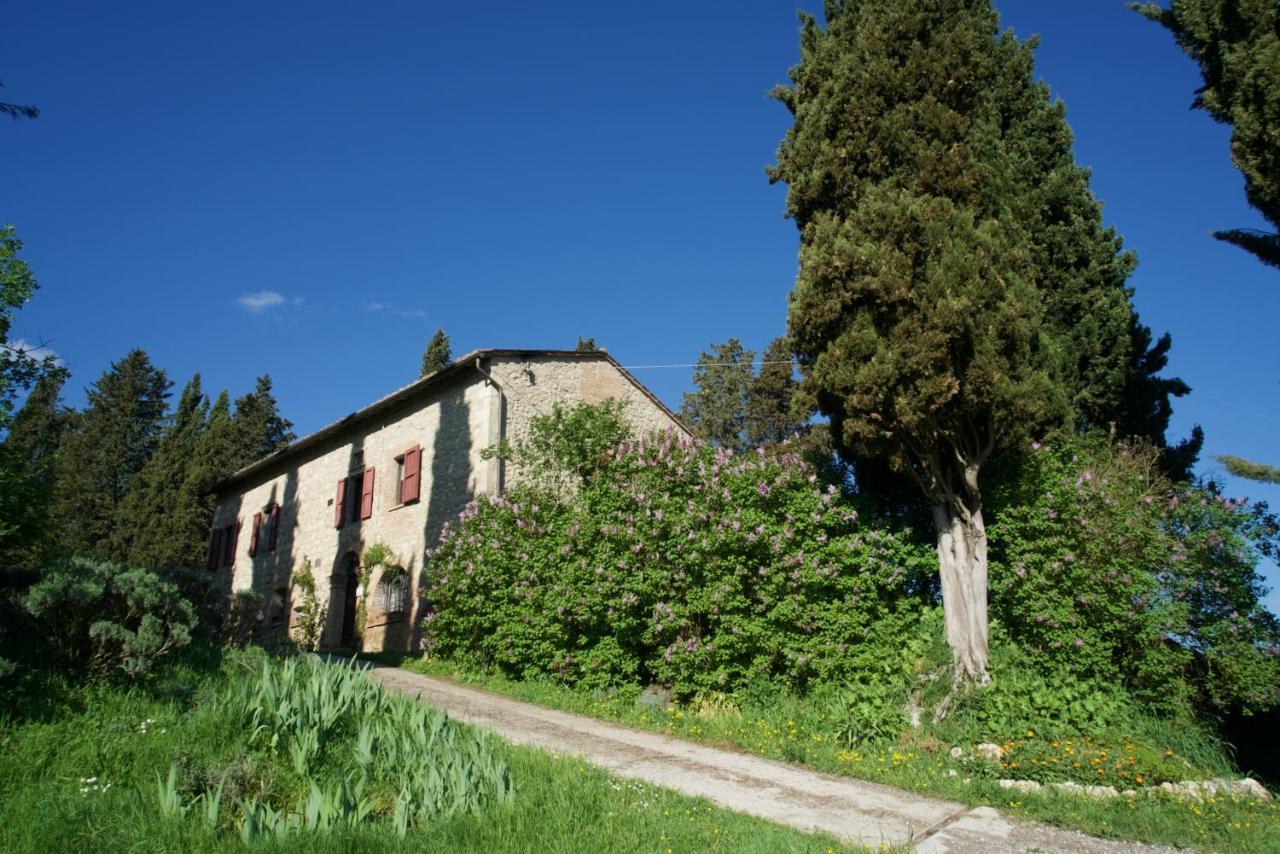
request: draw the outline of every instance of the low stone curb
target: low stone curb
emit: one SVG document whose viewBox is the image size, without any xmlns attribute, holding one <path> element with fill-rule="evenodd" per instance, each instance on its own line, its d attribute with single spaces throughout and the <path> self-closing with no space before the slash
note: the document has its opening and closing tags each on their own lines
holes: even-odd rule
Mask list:
<svg viewBox="0 0 1280 854">
<path fill-rule="evenodd" d="M 1104 799 L 1119 797 L 1136 797 L 1143 794 L 1150 796 L 1165 795 L 1193 800 L 1202 800 L 1217 795 L 1245 797 L 1267 802 L 1273 797 L 1268 790 L 1255 780 L 1247 778 L 1235 781 L 1219 779 L 1173 783 L 1167 782 L 1140 790 L 1130 789 L 1121 791 L 1112 786 L 1083 785 L 1068 781 L 1044 784 L 1031 780 L 1002 779 L 997 781 L 1002 788 L 1014 790 L 1023 793 L 1039 793 L 1047 791 L 1066 795 Z"/>
</svg>

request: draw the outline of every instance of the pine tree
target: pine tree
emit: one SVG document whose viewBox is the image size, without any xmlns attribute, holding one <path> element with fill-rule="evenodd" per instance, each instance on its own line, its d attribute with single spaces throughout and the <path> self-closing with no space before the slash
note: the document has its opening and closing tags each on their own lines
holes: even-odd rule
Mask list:
<svg viewBox="0 0 1280 854">
<path fill-rule="evenodd" d="M 284 447 L 297 438 L 292 431 L 292 422 L 279 415 L 278 405 L 272 391 L 272 381 L 268 374 L 257 379 L 255 390 L 236 400 L 233 421 L 235 429 L 235 444 L 234 453 L 229 461 L 232 472 Z"/>
<path fill-rule="evenodd" d="M 1045 430 L 1097 424 L 1115 413 L 1142 360 L 1131 333 L 1135 321 L 1125 282 L 1132 264 L 1113 232 L 1104 229 L 1084 171 L 1074 164 L 1064 110 L 1033 77 L 1032 44 L 999 33 L 997 16 L 987 0 L 910 0 L 889 4 L 833 0 L 826 5 L 827 27 L 805 17 L 800 62 L 790 73 L 792 85 L 774 91 L 795 117 L 769 176 L 789 184 L 787 211 L 801 231 L 800 265 L 789 313 L 789 334 L 801 368 L 801 402 L 829 416 L 836 447 L 847 459 L 877 461 L 912 481 L 929 507 L 936 531 L 946 626 L 958 681 L 987 681 L 986 538 L 982 507 L 982 471 L 994 455 L 1020 449 Z"/>
<path fill-rule="evenodd" d="M 135 349 L 113 365 L 88 389 L 88 407 L 75 418 L 60 443 L 56 468 L 54 515 L 59 528 L 59 545 L 67 552 L 122 558 L 126 555 L 112 553 L 112 536 L 120 506 L 134 480 L 153 453 L 163 430 L 167 399 L 171 385 L 163 371 L 153 366 L 145 351 Z"/>
<path fill-rule="evenodd" d="M 197 373 L 183 389 L 177 406 L 153 454 L 139 472 L 119 508 L 111 542 L 110 554 L 135 566 L 197 566 L 200 562 L 210 520 L 202 511 L 193 465 L 204 436 L 209 403 L 201 388 L 201 377 Z"/>
<path fill-rule="evenodd" d="M 796 386 L 790 345 L 785 337 L 779 337 L 770 343 L 764 352 L 759 373 L 748 389 L 745 418 L 745 436 L 749 446 L 762 446 L 780 442 L 803 429 L 806 419 L 795 414 L 792 407 Z"/>
<path fill-rule="evenodd" d="M 422 359 L 421 376 L 426 376 L 448 366 L 452 361 L 450 342 L 448 337 L 444 332 L 442 328 L 438 327 L 426 346 Z"/>
<path fill-rule="evenodd" d="M 746 436 L 748 399 L 754 380 L 753 361 L 755 352 L 744 349 L 737 338 L 731 338 L 723 344 L 712 344 L 710 350 L 702 353 L 694 370 L 693 379 L 696 391 L 684 394 L 680 413 L 682 418 L 697 436 L 727 449 L 742 450 L 750 445 Z"/>
<path fill-rule="evenodd" d="M 69 376 L 64 368 L 41 374 L 23 405 L 11 423 L 3 444 L 13 461 L 44 486 L 52 486 L 56 453 L 61 437 L 73 416 L 61 402 L 61 391 Z"/>
<path fill-rule="evenodd" d="M 1246 199 L 1274 229 L 1280 230 L 1280 28 L 1280 5 L 1273 0 L 1174 0 L 1168 9 L 1151 2 L 1129 4 L 1134 10 L 1168 29 L 1184 52 L 1199 65 L 1204 85 L 1196 93 L 1192 106 L 1205 110 L 1214 120 L 1231 126 L 1231 158 L 1245 178 Z M 1246 249 L 1268 265 L 1280 267 L 1280 234 L 1254 229 L 1232 229 L 1214 232 L 1214 237 Z"/>
<path fill-rule="evenodd" d="M 57 369 L 41 375 L 12 422 L 8 433 L 0 447 L 0 521 L 0 571 L 31 571 L 41 566 L 50 551 L 52 531 L 47 515 L 52 497 L 57 446 L 71 414 L 60 403 L 60 391 L 67 378 L 66 370 Z"/>
</svg>

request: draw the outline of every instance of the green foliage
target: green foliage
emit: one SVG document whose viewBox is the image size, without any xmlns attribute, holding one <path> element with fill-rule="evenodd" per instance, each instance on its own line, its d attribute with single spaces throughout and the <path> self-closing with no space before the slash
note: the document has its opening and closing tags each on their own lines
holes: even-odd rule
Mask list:
<svg viewBox="0 0 1280 854">
<path fill-rule="evenodd" d="M 0 448 L 0 571 L 33 571 L 45 562 L 56 545 L 54 531 L 48 520 L 48 510 L 53 495 L 57 446 L 69 419 L 69 413 L 60 405 L 59 394 L 68 376 L 65 370 L 55 368 L 41 373 L 22 407 L 14 418 Z"/>
<path fill-rule="evenodd" d="M 575 348 L 577 352 L 595 352 L 600 350 L 593 336 L 587 337 L 579 336 Z"/>
<path fill-rule="evenodd" d="M 326 618 L 326 612 L 319 599 L 316 589 L 316 582 L 309 559 L 293 571 L 292 579 L 295 595 L 300 594 L 300 602 L 297 606 L 295 641 L 301 649 L 311 651 L 318 650 Z"/>
<path fill-rule="evenodd" d="M 1138 700 L 1169 713 L 1184 710 L 1191 699 L 1217 710 L 1239 709 L 1257 711 L 1275 705 L 1280 678 L 1280 625 L 1262 604 L 1263 590 L 1257 568 L 1259 549 L 1274 550 L 1277 524 L 1264 507 L 1222 497 L 1213 485 L 1176 485 L 1161 476 L 1156 449 L 1139 443 L 1065 439 L 1023 455 L 992 501 L 996 521 L 990 527 L 992 608 L 1033 662 L 1049 671 L 1126 687 Z"/>
<path fill-rule="evenodd" d="M 292 422 L 281 416 L 272 389 L 272 380 L 268 374 L 257 378 L 254 391 L 237 399 L 232 419 L 233 451 L 231 458 L 221 462 L 229 474 L 286 446 L 296 438 L 292 430 Z"/>
<path fill-rule="evenodd" d="M 410 698 L 389 694 L 355 666 L 330 666 L 313 659 L 288 658 L 282 661 L 264 659 L 256 679 L 242 681 L 227 698 L 246 730 L 269 745 L 270 752 L 288 756 L 295 772 L 306 781 L 307 798 L 290 809 L 279 809 L 252 799 L 242 803 L 241 835 L 247 842 L 264 835 L 278 835 L 303 830 L 326 831 L 367 821 L 377 811 L 390 812 L 397 831 L 402 838 L 410 828 L 459 813 L 478 814 L 490 806 L 508 801 L 512 793 L 509 769 L 492 751 L 488 739 L 449 721 L 446 715 Z M 355 736 L 352 767 L 343 777 L 324 786 L 311 773 L 332 760 L 327 751 Z M 373 791 L 381 786 L 394 792 L 391 809 Z"/>
<path fill-rule="evenodd" d="M 57 403 L 58 393 L 69 374 L 50 356 L 39 359 L 22 340 L 11 340 L 10 333 L 16 312 L 29 301 L 39 287 L 29 267 L 19 256 L 22 245 L 11 225 L 0 228 L 0 435 L 5 435 L 0 447 L 0 572 L 31 571 L 45 558 L 51 530 L 46 518 L 52 485 L 52 452 L 66 420 Z M 13 408 L 18 395 L 26 389 L 33 390 L 15 419 Z"/>
<path fill-rule="evenodd" d="M 611 398 L 596 404 L 580 404 L 570 407 L 556 401 L 550 412 L 532 417 L 527 434 L 512 444 L 505 440 L 499 446 L 484 449 L 481 456 L 487 459 L 498 457 L 510 460 L 519 466 L 521 477 L 527 482 L 569 493 L 593 475 L 616 447 L 631 436 L 631 427 L 625 416 L 626 405 L 624 401 Z"/>
<path fill-rule="evenodd" d="M 439 326 L 428 342 L 423 354 L 420 375 L 424 377 L 448 366 L 452 361 L 451 348 L 449 338 Z"/>
<path fill-rule="evenodd" d="M 797 384 L 793 376 L 794 368 L 790 345 L 784 336 L 771 341 L 762 356 L 760 370 L 748 390 L 746 403 L 745 436 L 748 447 L 757 447 L 782 442 L 803 429 L 806 419 L 794 411 L 792 403 Z"/>
<path fill-rule="evenodd" d="M 384 741 L 422 745 L 419 733 L 380 725 L 357 709 L 323 745 L 306 778 L 297 776 L 288 747 L 273 751 L 263 733 L 254 737 L 235 701 L 244 683 L 256 683 L 264 660 L 259 650 L 226 651 L 193 644 L 155 673 L 145 686 L 69 685 L 55 672 L 40 699 L 55 699 L 39 717 L 8 705 L 0 722 L 0 851 L 220 852 L 244 849 L 243 835 L 253 835 L 252 849 L 280 852 L 529 851 L 531 846 L 578 852 L 653 850 L 656 841 L 677 851 L 722 850 L 757 852 L 842 850 L 837 842 L 738 814 L 637 781 L 623 781 L 576 760 L 488 739 L 489 755 L 507 766 L 515 795 L 506 802 L 488 801 L 480 813 L 462 812 L 400 827 L 417 805 L 397 810 L 397 797 L 405 781 L 415 781 L 436 764 L 433 751 L 416 750 L 388 769 L 379 757 Z M 343 783 L 352 800 L 374 808 L 356 826 L 344 826 Z M 323 813 L 332 817 L 328 831 L 301 831 L 308 809 L 324 825 Z M 300 829 L 276 836 L 272 812 Z M 449 722 L 465 741 L 481 738 L 468 727 Z M 263 820 L 246 832 L 246 803 Z M 168 817 L 161 805 L 162 788 L 172 808 Z M 361 767 L 373 769 L 361 791 Z"/>
<path fill-rule="evenodd" d="M 390 547 L 385 542 L 377 541 L 367 546 L 361 558 L 363 566 L 368 567 L 388 566 L 396 563 L 396 559 Z"/>
<path fill-rule="evenodd" d="M 166 404 L 171 384 L 162 370 L 155 368 L 143 350 L 132 350 L 88 388 L 88 408 L 77 415 L 59 445 L 54 514 L 62 529 L 60 544 L 66 553 L 95 554 L 123 559 L 128 556 L 111 541 L 119 507 L 131 485 L 156 448 L 163 431 Z"/>
<path fill-rule="evenodd" d="M 190 602 L 183 598 L 177 585 L 153 571 L 82 557 L 74 557 L 52 564 L 26 594 L 25 603 L 59 665 L 72 671 L 85 670 L 102 676 L 120 670 L 133 679 L 148 672 L 158 658 L 188 643 L 196 615 Z"/>
<path fill-rule="evenodd" d="M 788 447 L 742 455 L 666 435 L 620 445 L 571 500 L 526 486 L 503 496 L 481 496 L 445 532 L 427 567 L 434 610 L 423 629 L 432 651 L 528 676 L 544 675 L 599 686 L 656 680 L 683 693 L 732 690 L 759 678 L 793 686 L 875 670 L 902 650 L 871 641 L 882 635 L 900 637 L 895 627 L 915 613 L 909 590 L 933 569 L 929 551 L 888 529 L 859 524 L 857 511 L 832 485 L 823 490 L 811 468 Z"/>
<path fill-rule="evenodd" d="M 712 344 L 710 350 L 701 354 L 693 375 L 695 391 L 684 394 L 680 416 L 697 436 L 724 448 L 741 452 L 783 441 L 804 428 L 806 417 L 795 413 L 793 402 L 796 385 L 789 341 L 781 336 L 770 343 L 763 356 L 759 374 L 754 371 L 755 352 L 743 348 L 738 339 L 732 338 L 723 344 Z"/>
<path fill-rule="evenodd" d="M 1225 467 L 1230 474 L 1262 483 L 1280 483 L 1280 468 L 1230 455 L 1221 455 L 1214 458 Z"/>
<path fill-rule="evenodd" d="M 712 344 L 710 350 L 700 354 L 693 375 L 695 391 L 684 394 L 680 412 L 682 418 L 698 437 L 730 450 L 745 450 L 749 444 L 746 437 L 747 411 L 754 373 L 753 366 L 755 352 L 743 348 L 738 338 L 731 338 L 723 344 Z"/>
<path fill-rule="evenodd" d="M 22 342 L 9 340 L 15 313 L 30 300 L 39 286 L 27 263 L 18 257 L 23 245 L 12 225 L 0 226 L 0 430 L 7 428 L 12 418 L 14 399 L 19 392 L 31 386 L 43 372 L 58 370 L 51 358 L 37 359 Z"/>
<path fill-rule="evenodd" d="M 1204 85 L 1197 89 L 1193 105 L 1204 110 L 1217 121 L 1231 126 L 1231 154 L 1233 163 L 1243 173 L 1247 200 L 1275 229 L 1280 228 L 1280 147 L 1275 143 L 1280 130 L 1280 10 L 1272 0 L 1174 0 L 1168 8 L 1150 2 L 1129 4 L 1138 12 L 1168 29 L 1184 52 L 1199 65 Z M 1280 267 L 1280 235 L 1251 229 L 1235 229 L 1215 232 L 1217 238 L 1244 248 L 1269 265 Z"/>
<path fill-rule="evenodd" d="M 209 404 L 201 388 L 201 378 L 197 373 L 183 389 L 178 404 L 155 448 L 132 482 L 117 511 L 110 552 L 137 566 L 199 566 L 204 558 L 211 519 L 210 507 L 200 492 L 206 485 L 196 464 L 207 426 Z"/>
</svg>

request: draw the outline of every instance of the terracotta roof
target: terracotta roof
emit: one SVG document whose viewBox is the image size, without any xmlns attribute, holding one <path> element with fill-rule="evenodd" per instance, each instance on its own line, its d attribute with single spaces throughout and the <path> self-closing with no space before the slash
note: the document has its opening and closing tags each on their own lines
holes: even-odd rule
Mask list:
<svg viewBox="0 0 1280 854">
<path fill-rule="evenodd" d="M 211 493 L 223 492 L 230 486 L 320 443 L 353 426 L 395 407 L 413 396 L 469 369 L 484 359 L 498 357 L 514 357 L 519 358 L 544 357 L 602 359 L 608 362 L 688 434 L 688 429 L 675 413 L 624 368 L 606 350 L 502 349 L 478 349 L 470 352 L 441 369 L 418 379 L 413 382 L 338 420 L 329 424 L 246 466 L 223 480 L 211 489 Z"/>
</svg>

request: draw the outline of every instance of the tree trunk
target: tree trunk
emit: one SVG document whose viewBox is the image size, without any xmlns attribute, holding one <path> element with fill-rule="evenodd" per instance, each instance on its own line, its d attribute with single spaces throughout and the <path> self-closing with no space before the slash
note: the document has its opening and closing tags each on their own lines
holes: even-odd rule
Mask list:
<svg viewBox="0 0 1280 854">
<path fill-rule="evenodd" d="M 957 508 L 949 502 L 934 504 L 933 513 L 937 537 L 937 548 L 941 577 L 946 639 L 953 653 L 954 675 L 957 685 L 964 683 L 987 684 L 990 680 L 987 670 L 988 650 L 987 579 L 988 574 L 986 533 L 981 509 Z"/>
</svg>

